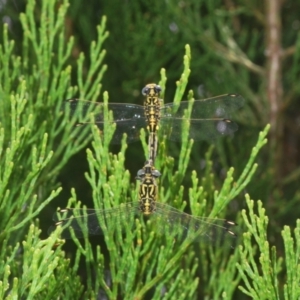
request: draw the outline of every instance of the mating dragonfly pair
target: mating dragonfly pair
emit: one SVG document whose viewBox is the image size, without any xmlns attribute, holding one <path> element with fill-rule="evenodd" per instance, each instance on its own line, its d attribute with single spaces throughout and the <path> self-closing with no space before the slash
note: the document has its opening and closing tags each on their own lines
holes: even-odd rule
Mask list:
<svg viewBox="0 0 300 300">
<path fill-rule="evenodd" d="M 134 217 L 144 215 L 150 217 L 158 231 L 169 232 L 177 236 L 191 236 L 195 239 L 220 240 L 226 236 L 235 237 L 234 233 L 229 229 L 236 224 L 228 220 L 200 218 L 182 212 L 166 204 L 157 201 L 158 193 L 157 179 L 160 175 L 159 171 L 155 169 L 154 164 L 157 151 L 157 134 L 158 130 L 168 138 L 176 141 L 181 140 L 183 127 L 188 123 L 188 130 L 189 138 L 196 140 L 212 140 L 220 136 L 231 134 L 237 130 L 237 125 L 230 120 L 231 114 L 242 106 L 244 101 L 242 97 L 234 94 L 230 94 L 204 100 L 184 101 L 177 105 L 173 104 L 162 105 L 159 96 L 161 89 L 157 84 L 149 84 L 141 91 L 146 98 L 144 106 L 129 104 L 111 103 L 107 104 L 71 99 L 65 103 L 70 106 L 71 113 L 78 113 L 84 121 L 78 125 L 96 124 L 102 132 L 105 126 L 110 123 L 116 124 L 116 130 L 112 140 L 113 143 L 119 143 L 126 132 L 128 143 L 139 139 L 140 129 L 147 127 L 149 134 L 149 159 L 137 174 L 137 178 L 140 182 L 138 201 L 126 203 L 118 207 L 104 210 L 85 209 L 64 209 L 60 211 L 58 217 L 55 213 L 54 219 L 57 225 L 66 227 L 61 235 L 67 239 L 73 234 L 78 237 L 86 235 L 98 235 L 103 234 L 105 229 L 134 223 Z M 87 113 L 95 111 L 93 122 L 86 122 Z M 113 120 L 107 120 L 105 116 L 105 110 L 113 111 Z"/>
</svg>

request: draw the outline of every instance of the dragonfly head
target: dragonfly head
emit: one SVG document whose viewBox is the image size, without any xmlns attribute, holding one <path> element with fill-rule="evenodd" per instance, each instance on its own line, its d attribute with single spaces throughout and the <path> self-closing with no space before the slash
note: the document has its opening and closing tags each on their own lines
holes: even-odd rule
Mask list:
<svg viewBox="0 0 300 300">
<path fill-rule="evenodd" d="M 161 173 L 157 170 L 155 169 L 151 160 L 147 160 L 145 163 L 144 167 L 137 172 L 136 180 L 141 180 L 145 178 L 147 176 L 148 178 L 151 177 L 157 178 L 161 176 Z"/>
<path fill-rule="evenodd" d="M 161 87 L 159 85 L 152 83 L 154 84 L 147 84 L 142 90 L 142 94 L 145 96 L 158 96 L 161 91 Z"/>
</svg>

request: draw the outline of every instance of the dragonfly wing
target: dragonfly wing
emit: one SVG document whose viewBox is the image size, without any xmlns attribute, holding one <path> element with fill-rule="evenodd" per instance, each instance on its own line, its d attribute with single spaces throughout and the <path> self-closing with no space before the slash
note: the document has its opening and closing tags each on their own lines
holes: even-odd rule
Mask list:
<svg viewBox="0 0 300 300">
<path fill-rule="evenodd" d="M 171 104 L 165 105 L 161 110 L 161 130 L 170 140 L 179 141 L 182 139 L 182 131 L 185 126 L 189 125 L 189 138 L 196 140 L 213 140 L 224 135 L 229 135 L 235 132 L 238 128 L 237 124 L 230 120 L 234 112 L 243 106 L 245 100 L 239 95 L 229 94 L 203 100 L 188 101 L 184 101 L 177 105 Z M 186 112 L 187 108 L 191 110 L 189 118 L 186 118 Z"/>
<path fill-rule="evenodd" d="M 49 234 L 54 231 L 57 226 L 62 226 L 63 230 L 61 234 L 62 238 L 68 239 L 72 237 L 72 231 L 76 237 L 80 238 L 85 236 L 98 235 L 103 235 L 112 230 L 115 230 L 121 227 L 125 229 L 125 226 L 133 226 L 134 215 L 139 213 L 139 207 L 137 202 L 129 202 L 131 203 L 126 203 L 115 208 L 105 210 L 85 209 L 69 209 L 71 208 L 64 209 L 54 214 L 53 219 L 56 223 L 55 226 L 50 227 L 48 231 Z"/>
<path fill-rule="evenodd" d="M 110 103 L 106 105 L 102 103 L 86 101 L 74 99 L 70 99 L 65 102 L 65 106 L 69 106 L 71 116 L 72 115 L 77 115 L 78 121 L 77 125 L 83 126 L 90 125 L 97 125 L 102 135 L 103 133 L 104 127 L 116 124 L 116 129 L 113 137 L 110 143 L 116 144 L 120 143 L 125 132 L 127 135 L 127 141 L 132 142 L 139 139 L 140 129 L 146 127 L 146 123 L 145 119 L 143 106 L 125 103 Z M 113 118 L 111 119 L 105 120 L 104 113 L 105 109 L 113 112 Z M 93 119 L 89 116 L 93 112 Z"/>
<path fill-rule="evenodd" d="M 163 135 L 166 135 L 168 139 L 175 141 L 182 141 L 182 132 L 185 132 L 184 128 L 188 125 L 188 135 L 189 139 L 193 139 L 197 141 L 202 140 L 214 140 L 221 136 L 232 135 L 238 128 L 237 124 L 227 119 L 212 119 L 200 120 L 190 119 L 192 120 L 184 119 L 177 119 L 173 118 L 167 119 L 166 118 L 161 120 L 161 127 L 160 129 Z"/>
<path fill-rule="evenodd" d="M 125 133 L 127 137 L 126 141 L 129 143 L 139 140 L 140 136 L 140 131 L 142 128 L 146 128 L 146 125 L 145 118 L 140 118 L 142 119 L 121 120 L 123 121 L 113 122 L 107 123 L 108 126 L 114 125 L 115 123 L 116 127 L 111 142 L 113 144 L 120 144 Z M 104 125 L 104 123 L 98 122 L 94 124 L 98 125 L 100 135 L 103 135 Z"/>
<path fill-rule="evenodd" d="M 138 119 L 144 117 L 144 107 L 140 105 L 125 103 L 110 103 L 106 104 L 102 102 L 92 102 L 83 100 L 75 99 L 70 99 L 65 101 L 65 109 L 69 106 L 71 114 L 78 114 L 82 118 L 86 118 L 91 113 L 93 113 L 96 121 L 100 122 L 104 122 L 104 113 L 105 109 L 113 112 L 113 120 L 115 121 L 133 119 Z"/>
<path fill-rule="evenodd" d="M 193 101 L 190 118 L 193 119 L 207 119 L 215 118 L 230 119 L 233 113 L 239 109 L 243 106 L 245 101 L 243 97 L 239 95 L 235 94 L 227 94 L 211 98 L 201 100 L 197 100 L 183 101 L 176 105 L 172 103 L 167 104 L 161 108 L 161 117 L 164 118 L 164 117 L 169 118 L 171 117 L 176 118 L 183 118 L 186 110 L 187 110 Z"/>
<path fill-rule="evenodd" d="M 216 244 L 222 241 L 228 241 L 231 245 L 235 243 L 236 236 L 231 229 L 236 223 L 220 219 L 213 219 L 197 217 L 184 213 L 168 205 L 161 203 L 157 203 L 156 211 L 153 217 L 157 230 L 166 234 L 170 234 L 178 239 L 183 239 L 190 238 L 196 241 L 198 241 Z"/>
</svg>

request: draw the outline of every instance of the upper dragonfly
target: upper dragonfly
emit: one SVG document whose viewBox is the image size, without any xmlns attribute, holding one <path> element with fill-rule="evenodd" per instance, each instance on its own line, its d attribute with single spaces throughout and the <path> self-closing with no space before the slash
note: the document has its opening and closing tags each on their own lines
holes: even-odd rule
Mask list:
<svg viewBox="0 0 300 300">
<path fill-rule="evenodd" d="M 79 117 L 79 125 L 92 124 L 96 124 L 102 132 L 105 124 L 104 110 L 113 111 L 113 119 L 107 120 L 108 124 L 116 124 L 116 129 L 111 143 L 120 143 L 124 133 L 127 133 L 127 142 L 132 142 L 138 140 L 140 135 L 140 129 L 147 128 L 150 133 L 156 133 L 158 130 L 169 139 L 175 141 L 180 141 L 182 138 L 182 130 L 188 121 L 189 125 L 189 138 L 196 140 L 213 140 L 221 136 L 230 135 L 238 129 L 238 125 L 231 120 L 232 113 L 241 108 L 244 103 L 244 99 L 240 95 L 234 94 L 228 94 L 201 100 L 196 100 L 182 101 L 178 104 L 171 103 L 162 105 L 162 101 L 159 97 L 162 88 L 156 84 L 148 84 L 143 88 L 142 93 L 146 98 L 143 105 L 124 103 L 109 103 L 106 105 L 100 102 L 93 102 L 76 99 L 70 99 L 65 102 L 70 108 L 71 114 L 78 113 Z M 94 122 L 88 122 L 87 117 L 90 112 L 94 112 Z M 186 112 L 190 108 L 190 115 L 186 118 Z"/>
</svg>

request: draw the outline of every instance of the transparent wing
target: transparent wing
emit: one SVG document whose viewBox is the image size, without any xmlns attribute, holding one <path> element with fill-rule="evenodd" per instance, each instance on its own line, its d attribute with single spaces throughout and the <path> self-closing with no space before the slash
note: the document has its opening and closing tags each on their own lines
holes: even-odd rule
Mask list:
<svg viewBox="0 0 300 300">
<path fill-rule="evenodd" d="M 176 105 L 172 103 L 164 105 L 161 110 L 160 130 L 169 140 L 180 141 L 183 129 L 187 122 L 189 123 L 189 138 L 196 140 L 213 140 L 224 135 L 229 135 L 235 132 L 238 128 L 237 124 L 230 119 L 235 111 L 242 107 L 244 103 L 244 99 L 239 95 L 233 94 L 229 94 L 202 100 L 195 100 L 192 105 L 190 117 L 187 120 L 184 116 L 185 112 L 191 105 L 192 101 L 183 101 Z M 104 109 L 113 112 L 113 119 L 108 121 L 107 125 L 116 124 L 116 130 L 111 143 L 120 143 L 125 132 L 129 143 L 138 140 L 141 128 L 146 128 L 147 124 L 144 113 L 144 106 L 126 103 L 108 103 L 105 107 L 104 103 L 85 101 L 84 100 L 70 99 L 65 102 L 65 106 L 69 106 L 71 114 L 77 114 L 79 117 L 79 125 L 96 124 L 102 133 L 104 126 Z M 87 121 L 88 116 L 92 111 L 94 114 L 95 122 L 92 123 Z"/>
<path fill-rule="evenodd" d="M 232 113 L 241 108 L 244 104 L 244 100 L 242 96 L 235 94 L 228 94 L 201 100 L 194 100 L 191 112 L 190 119 L 206 119 L 215 118 L 230 119 Z M 161 109 L 161 118 L 184 118 L 184 112 L 190 105 L 191 101 L 182 101 L 177 105 L 171 103 L 164 105 Z"/>
<path fill-rule="evenodd" d="M 182 141 L 182 135 L 183 129 L 187 122 L 189 123 L 188 138 L 193 139 L 197 141 L 202 140 L 214 140 L 222 136 L 226 135 L 230 135 L 234 133 L 238 129 L 238 125 L 230 120 L 222 119 L 193 120 L 177 119 L 172 118 L 167 120 L 165 119 L 161 120 L 161 125 L 160 130 L 164 136 L 165 134 L 169 140 L 178 141 Z"/>
<path fill-rule="evenodd" d="M 140 105 L 125 103 L 109 103 L 106 105 L 101 102 L 94 102 L 82 100 L 74 99 L 70 99 L 65 101 L 65 106 L 70 106 L 71 113 L 75 113 L 77 110 L 81 113 L 84 118 L 87 114 L 91 112 L 95 112 L 95 120 L 98 122 L 104 122 L 104 109 L 106 109 L 113 112 L 113 120 L 116 122 L 131 119 L 137 119 L 144 118 L 144 107 Z"/>
<path fill-rule="evenodd" d="M 214 244 L 221 241 L 227 240 L 232 246 L 236 238 L 236 234 L 232 230 L 236 225 L 234 222 L 223 219 L 213 219 L 193 216 L 182 212 L 166 204 L 160 203 L 156 203 L 156 211 L 151 217 L 155 224 L 158 231 L 178 237 L 180 239 L 184 239 L 188 237 L 196 241 L 201 241 Z"/>
<path fill-rule="evenodd" d="M 141 215 L 138 202 L 130 202 L 121 205 L 115 208 L 103 210 L 89 209 L 76 209 L 68 208 L 61 210 L 54 214 L 53 219 L 56 223 L 55 226 L 50 227 L 48 231 L 49 234 L 55 230 L 57 226 L 62 226 L 63 230 L 61 234 L 62 238 L 68 239 L 72 237 L 72 230 L 76 237 L 80 238 L 85 236 L 100 235 L 104 235 L 107 229 L 112 230 L 120 229 L 125 226 L 133 226 L 134 222 L 134 215 Z"/>
<path fill-rule="evenodd" d="M 140 128 L 146 128 L 146 121 L 144 115 L 144 110 L 143 106 L 133 104 L 123 103 L 108 103 L 105 107 L 104 103 L 85 101 L 83 100 L 71 99 L 66 101 L 65 102 L 65 110 L 68 105 L 70 110 L 70 114 L 78 114 L 78 125 L 89 125 L 94 124 L 98 126 L 101 133 L 104 129 L 104 109 L 108 110 L 113 112 L 113 119 L 106 122 L 106 124 L 109 126 L 116 123 L 116 129 L 113 137 L 111 142 L 116 144 L 120 143 L 125 132 L 127 135 L 127 141 L 132 142 L 138 140 L 140 135 Z M 89 122 L 88 117 L 90 113 L 93 113 L 95 122 Z"/>
<path fill-rule="evenodd" d="M 127 136 L 127 143 L 135 142 L 135 141 L 139 140 L 140 136 L 140 132 L 141 128 L 146 128 L 145 121 L 145 119 L 133 119 L 131 120 L 125 120 L 114 122 L 106 122 L 107 126 L 114 125 L 115 123 L 116 127 L 113 137 L 112 136 L 111 144 L 120 144 L 122 139 L 124 135 L 125 132 Z M 104 126 L 104 122 L 97 122 L 93 123 L 79 123 L 78 126 L 80 126 L 90 124 L 96 124 L 99 129 L 99 134 L 101 135 L 103 134 Z"/>
<path fill-rule="evenodd" d="M 182 130 L 188 121 L 190 128 L 189 131 L 189 138 L 193 138 L 195 140 L 213 140 L 224 135 L 230 135 L 238 129 L 238 125 L 231 120 L 233 113 L 242 107 L 244 103 L 244 99 L 240 95 L 232 94 L 228 94 L 212 98 L 201 100 L 196 100 L 192 103 L 190 118 L 188 119 L 184 118 L 185 112 L 191 104 L 191 101 L 183 101 L 176 105 L 171 103 L 166 105 L 161 108 L 161 125 L 160 127 L 163 134 L 167 136 L 168 139 L 176 141 L 181 141 Z"/>
<path fill-rule="evenodd" d="M 161 203 L 156 203 L 156 208 L 154 213 L 149 216 L 157 233 L 162 235 L 166 234 L 171 235 L 179 239 L 184 239 L 188 237 L 194 240 L 203 241 L 214 244 L 221 241 L 227 240 L 232 245 L 236 237 L 233 231 L 230 229 L 237 225 L 233 222 L 222 219 L 213 219 L 197 217 L 184 213 L 168 205 Z M 85 235 L 104 235 L 107 229 L 114 230 L 118 229 L 122 231 L 127 227 L 133 228 L 135 216 L 142 216 L 139 206 L 139 202 L 129 202 L 118 207 L 106 210 L 84 209 L 65 209 L 55 214 L 53 218 L 57 226 L 50 227 L 48 231 L 49 235 L 59 225 L 63 227 L 62 237 L 67 239 L 72 237 L 72 230 L 79 239 Z"/>
</svg>

